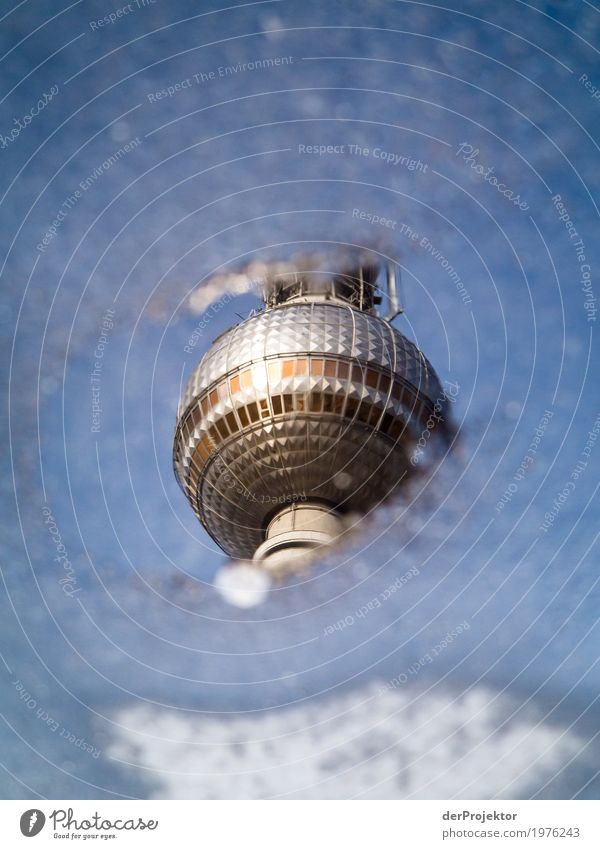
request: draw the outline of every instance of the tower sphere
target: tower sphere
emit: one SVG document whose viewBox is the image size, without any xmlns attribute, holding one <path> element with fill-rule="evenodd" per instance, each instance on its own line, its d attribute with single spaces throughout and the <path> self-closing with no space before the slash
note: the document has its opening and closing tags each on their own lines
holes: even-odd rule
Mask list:
<svg viewBox="0 0 600 849">
<path fill-rule="evenodd" d="M 235 558 L 252 558 L 271 571 L 283 570 L 295 555 L 333 541 L 344 529 L 344 516 L 369 511 L 397 491 L 415 470 L 410 456 L 424 433 L 445 431 L 446 396 L 432 367 L 421 351 L 390 323 L 398 312 L 393 268 L 386 269 L 392 312 L 383 317 L 376 313 L 381 299 L 376 283 L 382 269 L 379 263 L 357 261 L 354 265 L 334 272 L 278 266 L 263 286 L 264 308 L 219 336 L 192 373 L 180 403 L 174 445 L 174 465 L 177 479 L 203 526 L 222 549 Z"/>
</svg>

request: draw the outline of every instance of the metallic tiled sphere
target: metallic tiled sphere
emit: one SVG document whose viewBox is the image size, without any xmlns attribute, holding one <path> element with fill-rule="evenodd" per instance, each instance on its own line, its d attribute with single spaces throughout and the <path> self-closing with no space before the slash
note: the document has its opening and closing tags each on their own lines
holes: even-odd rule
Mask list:
<svg viewBox="0 0 600 849">
<path fill-rule="evenodd" d="M 403 483 L 412 469 L 407 457 L 434 411 L 445 405 L 445 397 L 435 372 L 419 349 L 385 320 L 340 302 L 287 302 L 262 311 L 224 333 L 205 355 L 190 378 L 179 408 L 174 453 L 175 470 L 180 483 L 198 517 L 214 540 L 233 557 L 250 558 L 264 539 L 267 523 L 284 505 L 306 501 L 326 504 L 340 513 L 354 511 L 365 512 L 385 499 Z"/>
</svg>

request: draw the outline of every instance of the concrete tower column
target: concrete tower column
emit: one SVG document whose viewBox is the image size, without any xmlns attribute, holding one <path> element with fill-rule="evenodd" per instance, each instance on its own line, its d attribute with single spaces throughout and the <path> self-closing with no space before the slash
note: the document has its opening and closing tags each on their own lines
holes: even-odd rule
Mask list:
<svg viewBox="0 0 600 849">
<path fill-rule="evenodd" d="M 316 549 L 330 544 L 336 541 L 344 531 L 343 521 L 337 512 L 323 504 L 311 501 L 298 504 L 287 505 L 275 515 L 267 527 L 265 540 L 257 549 L 253 560 L 269 572 L 282 573 L 301 564 L 302 559 L 308 560 L 310 553 Z"/>
</svg>

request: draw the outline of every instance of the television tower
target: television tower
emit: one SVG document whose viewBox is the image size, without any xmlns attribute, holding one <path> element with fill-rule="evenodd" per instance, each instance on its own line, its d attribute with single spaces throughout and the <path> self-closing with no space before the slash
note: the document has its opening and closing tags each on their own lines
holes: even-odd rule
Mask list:
<svg viewBox="0 0 600 849">
<path fill-rule="evenodd" d="M 201 523 L 219 546 L 233 558 L 250 559 L 273 574 L 284 572 L 305 561 L 307 553 L 334 541 L 343 534 L 351 516 L 366 513 L 398 491 L 417 469 L 413 452 L 423 434 L 448 437 L 447 399 L 431 365 L 420 350 L 390 323 L 399 313 L 394 266 L 357 258 L 334 271 L 290 265 L 272 266 L 262 287 L 264 308 L 222 334 L 207 351 L 192 374 L 180 403 L 174 443 L 174 466 L 178 481 Z M 384 277 L 389 308 L 383 316 L 377 313 L 383 297 L 375 281 Z"/>
</svg>

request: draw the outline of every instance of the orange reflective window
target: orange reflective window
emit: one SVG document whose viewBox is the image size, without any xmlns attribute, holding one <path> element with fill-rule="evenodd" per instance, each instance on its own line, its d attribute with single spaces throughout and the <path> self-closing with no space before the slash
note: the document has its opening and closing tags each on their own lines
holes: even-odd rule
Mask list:
<svg viewBox="0 0 600 849">
<path fill-rule="evenodd" d="M 282 376 L 285 378 L 289 378 L 293 376 L 294 361 L 291 360 L 282 362 Z"/>
<path fill-rule="evenodd" d="M 270 362 L 268 365 L 268 373 L 269 381 L 274 382 L 279 380 L 281 376 L 281 362 Z"/>
<path fill-rule="evenodd" d="M 208 401 L 207 397 L 204 397 L 201 402 L 201 408 L 203 415 L 206 415 L 208 410 Z"/>
<path fill-rule="evenodd" d="M 249 368 L 241 373 L 240 377 L 241 383 L 242 388 L 247 389 L 251 388 L 253 384 L 252 379 L 252 372 Z"/>
<path fill-rule="evenodd" d="M 330 377 L 336 377 L 336 372 L 337 362 L 334 360 L 326 360 L 325 363 L 324 370 L 325 376 Z"/>
<path fill-rule="evenodd" d="M 212 447 L 209 441 L 208 437 L 205 437 L 198 445 L 196 450 L 202 461 L 205 462 L 211 454 Z"/>
<path fill-rule="evenodd" d="M 228 398 L 228 390 L 227 385 L 226 383 L 222 383 L 217 387 L 218 393 L 220 400 L 224 400 Z"/>
<path fill-rule="evenodd" d="M 200 421 L 202 417 L 200 408 L 197 406 L 190 410 L 185 425 L 187 430 L 191 432 L 194 428 Z"/>
<path fill-rule="evenodd" d="M 217 429 L 214 424 L 209 430 L 209 435 L 214 444 L 217 445 L 221 442 L 221 438 Z"/>
<path fill-rule="evenodd" d="M 213 407 L 214 406 L 218 403 L 218 393 L 216 389 L 212 391 L 211 392 L 209 396 L 210 403 Z"/>
<path fill-rule="evenodd" d="M 340 379 L 345 380 L 349 377 L 349 367 L 347 363 L 341 362 L 338 365 L 338 375 Z"/>
<path fill-rule="evenodd" d="M 236 393 L 240 391 L 240 377 L 239 375 L 235 375 L 235 376 L 231 378 L 230 384 L 231 390 L 232 393 Z"/>
<path fill-rule="evenodd" d="M 324 361 L 321 359 L 311 359 L 311 374 L 314 376 L 322 376 L 324 367 Z"/>
<path fill-rule="evenodd" d="M 190 459 L 189 466 L 189 472 L 191 473 L 191 477 L 198 477 L 197 473 L 201 472 L 204 462 L 200 456 L 195 452 Z"/>
<path fill-rule="evenodd" d="M 222 419 L 216 423 L 216 425 L 220 435 L 224 440 L 229 435 L 227 427 L 225 421 Z"/>
<path fill-rule="evenodd" d="M 344 407 L 346 399 L 346 396 L 340 394 L 335 396 L 334 404 L 333 408 L 335 413 L 339 415 L 343 414 Z"/>
<path fill-rule="evenodd" d="M 228 426 L 231 433 L 236 433 L 239 429 L 235 415 L 232 411 L 226 415 L 226 421 Z"/>
<path fill-rule="evenodd" d="M 295 361 L 295 375 L 300 376 L 307 374 L 307 361 L 304 359 L 300 359 Z"/>
</svg>

